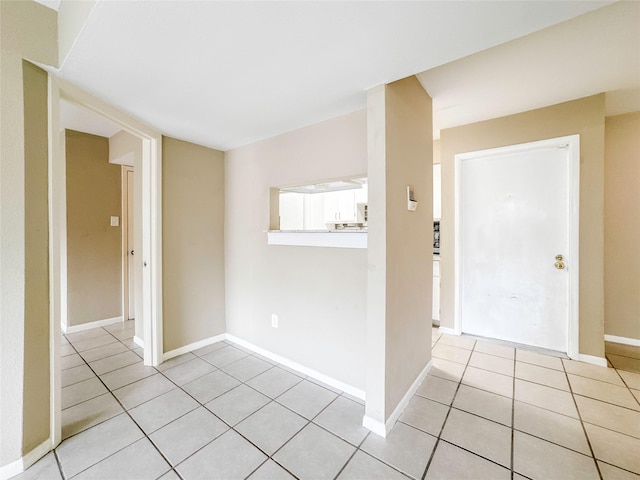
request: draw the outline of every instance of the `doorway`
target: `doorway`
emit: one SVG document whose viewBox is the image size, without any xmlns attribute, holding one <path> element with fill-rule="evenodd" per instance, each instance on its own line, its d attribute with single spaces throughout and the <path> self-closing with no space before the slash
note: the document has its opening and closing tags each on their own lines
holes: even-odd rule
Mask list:
<svg viewBox="0 0 640 480">
<path fill-rule="evenodd" d="M 456 184 L 456 331 L 564 352 L 575 358 L 578 353 L 578 257 L 579 135 L 457 155 L 455 168 Z"/>
<path fill-rule="evenodd" d="M 66 232 L 66 186 L 65 159 L 63 153 L 63 140 L 60 135 L 60 103 L 61 99 L 78 105 L 105 118 L 142 141 L 142 159 L 138 175 L 139 190 L 141 194 L 140 220 L 141 230 L 139 260 L 133 283 L 136 287 L 135 304 L 138 314 L 134 316 L 140 319 L 144 340 L 144 365 L 157 366 L 162 360 L 163 352 L 162 347 L 161 272 L 161 178 L 162 138 L 161 134 L 62 79 L 49 75 L 49 174 L 50 295 L 50 354 L 51 370 L 50 401 L 51 434 L 53 446 L 61 442 L 61 378 L 60 341 L 61 323 L 66 315 L 66 253 L 67 249 Z"/>
</svg>

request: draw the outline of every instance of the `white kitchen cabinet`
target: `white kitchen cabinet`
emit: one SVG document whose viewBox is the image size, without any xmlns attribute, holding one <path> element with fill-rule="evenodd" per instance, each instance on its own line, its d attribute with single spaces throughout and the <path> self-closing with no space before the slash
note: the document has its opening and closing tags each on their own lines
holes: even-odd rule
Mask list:
<svg viewBox="0 0 640 480">
<path fill-rule="evenodd" d="M 438 221 L 441 217 L 441 165 L 436 163 L 433 167 L 433 218 Z"/>
<path fill-rule="evenodd" d="M 343 191 L 329 192 L 324 194 L 324 200 L 325 222 L 355 222 L 356 216 L 355 190 L 341 190 Z"/>
<path fill-rule="evenodd" d="M 432 305 L 432 319 L 438 322 L 440 321 L 440 260 L 433 260 L 433 287 L 432 292 L 433 296 Z"/>
</svg>

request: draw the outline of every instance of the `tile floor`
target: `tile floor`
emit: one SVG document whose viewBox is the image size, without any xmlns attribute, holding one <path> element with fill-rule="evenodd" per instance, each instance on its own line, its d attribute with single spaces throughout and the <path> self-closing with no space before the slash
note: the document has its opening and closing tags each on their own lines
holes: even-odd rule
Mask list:
<svg viewBox="0 0 640 480">
<path fill-rule="evenodd" d="M 141 351 L 132 341 L 133 324 L 129 323 L 72 334 L 63 339 L 63 443 L 18 478 L 25 479 L 288 479 L 563 479 L 640 479 L 640 349 L 607 343 L 607 357 L 614 368 L 604 368 L 474 338 L 443 335 L 433 330 L 433 367 L 386 440 L 362 428 L 363 402 L 225 341 L 173 359 L 156 368 L 142 366 Z"/>
</svg>

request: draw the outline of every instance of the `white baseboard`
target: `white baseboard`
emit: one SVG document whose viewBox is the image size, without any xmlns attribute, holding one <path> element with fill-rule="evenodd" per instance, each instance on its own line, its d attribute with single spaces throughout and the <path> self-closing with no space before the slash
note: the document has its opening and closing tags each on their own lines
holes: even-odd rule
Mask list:
<svg viewBox="0 0 640 480">
<path fill-rule="evenodd" d="M 272 360 L 324 383 L 360 399 L 365 400 L 365 393 L 364 391 L 302 365 L 243 340 L 230 334 L 225 334 L 228 340 Z"/>
<path fill-rule="evenodd" d="M 120 316 L 107 319 L 95 321 L 73 326 L 61 325 L 62 333 L 68 334 L 75 333 L 99 327 L 102 327 L 121 322 L 122 322 L 124 317 Z"/>
<path fill-rule="evenodd" d="M 635 346 L 640 346 L 640 339 L 610 335 L 604 334 L 605 341 L 626 345 Z"/>
<path fill-rule="evenodd" d="M 430 360 L 414 381 L 394 410 L 384 424 L 382 422 L 365 415 L 363 419 L 363 426 L 376 434 L 385 438 L 394 426 L 429 371 L 432 367 L 432 360 Z"/>
<path fill-rule="evenodd" d="M 162 362 L 172 358 L 198 349 L 224 340 L 227 338 L 227 334 L 222 333 L 218 335 L 201 340 L 167 352 L 164 352 L 162 356 Z"/>
<path fill-rule="evenodd" d="M 140 347 L 144 349 L 144 342 L 140 337 L 136 336 L 133 337 L 133 342 Z"/>
<path fill-rule="evenodd" d="M 439 333 L 454 335 L 461 335 L 461 332 L 457 331 L 456 329 L 442 326 L 439 326 L 438 331 L 439 329 Z"/>
<path fill-rule="evenodd" d="M 607 367 L 607 362 L 606 358 L 589 355 L 583 354 L 579 354 L 578 359 L 579 361 L 603 367 Z"/>
<path fill-rule="evenodd" d="M 50 451 L 52 450 L 51 438 L 49 438 L 43 442 L 21 458 L 12 463 L 2 467 L 0 467 L 0 480 L 5 480 L 13 477 L 25 471 L 39 460 Z"/>
</svg>

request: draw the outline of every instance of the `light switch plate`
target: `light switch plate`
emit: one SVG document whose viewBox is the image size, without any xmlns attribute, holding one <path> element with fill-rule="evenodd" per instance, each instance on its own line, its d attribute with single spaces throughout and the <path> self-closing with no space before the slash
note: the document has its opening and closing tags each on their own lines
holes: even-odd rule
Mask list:
<svg viewBox="0 0 640 480">
<path fill-rule="evenodd" d="M 110 226 L 114 227 L 118 227 L 119 225 L 119 217 L 117 216 L 111 216 L 110 219 Z"/>
</svg>

